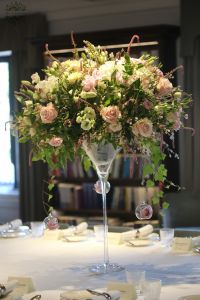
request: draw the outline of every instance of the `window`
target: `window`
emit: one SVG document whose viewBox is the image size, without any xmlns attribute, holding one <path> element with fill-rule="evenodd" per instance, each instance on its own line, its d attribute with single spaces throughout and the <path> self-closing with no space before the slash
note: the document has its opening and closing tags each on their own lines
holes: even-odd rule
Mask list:
<svg viewBox="0 0 200 300">
<path fill-rule="evenodd" d="M 14 166 L 11 160 L 11 138 L 10 133 L 9 126 L 7 126 L 7 130 L 5 130 L 6 124 L 10 119 L 10 101 L 9 96 L 10 96 L 9 73 L 9 60 L 2 56 L 0 59 L 0 185 L 10 185 L 14 186 L 15 178 Z"/>
</svg>

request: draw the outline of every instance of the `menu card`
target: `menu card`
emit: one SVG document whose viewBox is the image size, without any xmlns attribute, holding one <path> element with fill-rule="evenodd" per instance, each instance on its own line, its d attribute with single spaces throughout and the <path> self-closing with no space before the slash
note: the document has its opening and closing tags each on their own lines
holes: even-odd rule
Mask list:
<svg viewBox="0 0 200 300">
<path fill-rule="evenodd" d="M 136 300 L 137 296 L 136 294 L 136 290 L 133 284 L 126 283 L 122 282 L 109 282 L 107 286 L 107 289 L 108 291 L 113 290 L 117 290 L 121 292 L 120 300 Z"/>
<path fill-rule="evenodd" d="M 177 252 L 188 252 L 192 250 L 192 238 L 175 237 L 173 240 L 172 249 L 172 251 Z"/>
</svg>

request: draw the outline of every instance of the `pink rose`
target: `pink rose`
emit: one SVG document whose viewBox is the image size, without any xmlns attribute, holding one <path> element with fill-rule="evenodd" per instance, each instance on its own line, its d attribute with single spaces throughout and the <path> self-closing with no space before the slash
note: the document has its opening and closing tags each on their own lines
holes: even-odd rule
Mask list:
<svg viewBox="0 0 200 300">
<path fill-rule="evenodd" d="M 163 77 L 164 75 L 162 71 L 158 68 L 156 68 L 156 75 L 160 77 Z"/>
<path fill-rule="evenodd" d="M 92 91 L 96 90 L 95 89 L 95 88 L 97 81 L 95 76 L 87 75 L 86 75 L 84 80 L 83 81 L 83 90 L 87 92 Z"/>
<path fill-rule="evenodd" d="M 147 118 L 143 118 L 145 119 L 138 120 L 133 126 L 132 130 L 133 134 L 137 136 L 140 135 L 144 137 L 151 137 L 151 136 L 153 132 L 153 125 L 151 121 Z"/>
<path fill-rule="evenodd" d="M 169 94 L 172 91 L 173 87 L 172 83 L 166 78 L 162 77 L 159 80 L 159 81 L 156 88 L 157 88 L 158 93 L 161 97 L 162 96 Z"/>
<path fill-rule="evenodd" d="M 144 103 L 143 101 L 143 107 L 144 105 L 145 109 L 150 110 L 151 109 L 153 105 L 152 102 L 148 101 L 150 100 L 145 99 Z"/>
<path fill-rule="evenodd" d="M 44 106 L 43 105 L 40 109 L 40 118 L 41 116 L 42 123 L 49 124 L 47 123 L 52 123 L 56 117 L 57 117 L 58 113 L 53 104 L 52 103 L 48 103 L 46 107 Z"/>
<path fill-rule="evenodd" d="M 48 144 L 54 147 L 58 147 L 61 146 L 62 142 L 63 144 L 63 139 L 59 137 L 52 137 L 49 141 L 48 143 L 50 143 Z"/>
<path fill-rule="evenodd" d="M 121 116 L 121 113 L 118 107 L 116 106 L 107 106 L 109 107 L 104 107 L 101 111 L 100 113 L 103 119 L 107 122 L 111 124 L 116 124 L 118 120 Z"/>
<path fill-rule="evenodd" d="M 116 80 L 121 83 L 124 83 L 123 73 L 118 71 L 116 73 Z"/>
</svg>

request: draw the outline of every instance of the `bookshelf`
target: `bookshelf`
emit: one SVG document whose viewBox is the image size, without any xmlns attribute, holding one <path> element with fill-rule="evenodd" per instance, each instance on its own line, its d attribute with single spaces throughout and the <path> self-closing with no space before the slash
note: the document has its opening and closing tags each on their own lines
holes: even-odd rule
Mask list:
<svg viewBox="0 0 200 300">
<path fill-rule="evenodd" d="M 108 216 L 112 218 L 118 218 L 125 221 L 129 221 L 134 219 L 134 211 L 136 206 L 141 202 L 146 199 L 150 202 L 155 189 L 151 188 L 147 190 L 141 185 L 142 181 L 143 166 L 146 162 L 147 158 L 142 155 L 128 155 L 118 154 L 111 167 L 108 180 L 111 186 L 109 193 L 107 195 L 107 202 Z M 66 168 L 56 170 L 57 178 L 57 186 L 59 198 L 59 208 L 63 213 L 68 215 L 89 216 L 102 216 L 102 200 L 101 195 L 97 194 L 94 188 L 94 184 L 98 179 L 95 170 L 91 167 L 87 173 L 85 171 L 79 159 L 75 161 L 69 161 Z M 154 217 L 157 217 L 158 209 L 156 206 Z"/>
<path fill-rule="evenodd" d="M 81 51 L 83 46 L 82 40 L 88 40 L 95 44 L 104 46 L 109 51 L 117 52 L 120 48 L 126 48 L 133 34 L 139 34 L 141 43 L 132 48 L 131 52 L 133 57 L 138 57 L 145 53 L 149 53 L 158 57 L 163 64 L 163 72 L 167 72 L 176 67 L 176 44 L 179 33 L 179 28 L 175 26 L 161 25 L 136 28 L 131 28 L 98 32 L 94 32 L 75 34 L 75 37 L 78 49 Z M 96 173 L 92 169 L 86 174 L 80 162 L 80 161 L 68 163 L 68 169 L 57 170 L 57 188 L 56 192 L 61 211 L 67 215 L 73 215 L 90 217 L 91 216 L 102 216 L 101 201 L 101 196 L 94 191 L 93 186 L 97 179 Z M 115 217 L 127 221 L 131 221 L 135 219 L 134 209 L 138 201 L 145 197 L 150 199 L 152 191 L 146 193 L 145 189 L 141 187 L 141 172 L 140 167 L 134 166 L 134 174 L 130 175 L 130 164 L 132 160 L 122 156 L 114 161 L 109 178 L 111 189 L 107 195 L 108 201 L 108 217 Z M 45 42 L 48 41 L 49 48 L 54 56 L 61 60 L 72 56 L 70 34 L 63 36 L 50 36 L 35 42 L 43 52 Z M 166 159 L 169 179 L 178 184 L 179 182 L 179 164 L 178 160 L 170 159 Z M 44 61 L 46 65 L 51 61 L 44 51 Z M 156 206 L 154 218 L 158 219 L 158 209 Z M 175 144 L 178 145 L 178 137 L 176 137 Z"/>
</svg>

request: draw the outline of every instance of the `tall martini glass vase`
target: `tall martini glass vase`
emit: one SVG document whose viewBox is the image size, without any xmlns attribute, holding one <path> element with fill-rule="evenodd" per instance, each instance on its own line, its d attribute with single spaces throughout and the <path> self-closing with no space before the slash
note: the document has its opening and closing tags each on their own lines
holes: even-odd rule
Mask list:
<svg viewBox="0 0 200 300">
<path fill-rule="evenodd" d="M 101 183 L 101 189 L 103 205 L 103 221 L 104 235 L 103 233 L 104 239 L 104 259 L 103 263 L 92 265 L 89 270 L 94 273 L 106 273 L 119 271 L 123 269 L 123 267 L 116 263 L 110 263 L 109 259 L 108 238 L 108 221 L 107 216 L 106 193 L 106 187 L 107 179 L 109 174 L 109 170 L 116 155 L 120 148 L 115 149 L 111 143 L 90 143 L 83 141 L 83 148 L 90 159 L 94 165 L 96 169 L 97 174 Z"/>
</svg>

